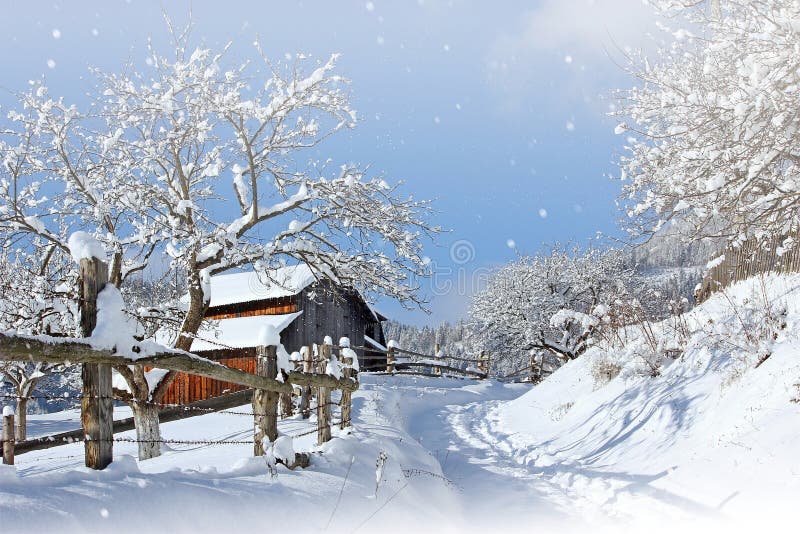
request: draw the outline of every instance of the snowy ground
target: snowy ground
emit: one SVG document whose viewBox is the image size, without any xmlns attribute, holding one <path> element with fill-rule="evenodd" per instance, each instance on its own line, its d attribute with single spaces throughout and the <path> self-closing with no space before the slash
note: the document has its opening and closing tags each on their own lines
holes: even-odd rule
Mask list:
<svg viewBox="0 0 800 534">
<path fill-rule="evenodd" d="M 105 472 L 93 472 L 82 468 L 81 443 L 20 455 L 15 469 L 0 469 L 0 528 L 2 532 L 43 531 L 143 531 L 206 532 L 278 527 L 303 532 L 406 532 L 410 530 L 454 532 L 605 531 L 629 530 L 752 531 L 790 531 L 790 513 L 800 494 L 800 402 L 800 346 L 795 333 L 800 325 L 799 276 L 772 284 L 771 303 L 787 308 L 786 326 L 770 346 L 771 356 L 758 366 L 736 351 L 747 349 L 738 337 L 748 318 L 728 322 L 727 301 L 751 299 L 752 285 L 713 300 L 692 312 L 695 323 L 714 325 L 691 335 L 686 352 L 654 378 L 624 367 L 617 378 L 598 382 L 592 371 L 598 360 L 609 356 L 595 351 L 559 370 L 538 387 L 458 380 L 362 375 L 362 388 L 354 395 L 355 430 L 341 434 L 314 455 L 310 469 L 291 472 L 281 466 L 276 480 L 269 477 L 263 460 L 252 458 L 252 445 L 173 445 L 162 457 L 140 463 L 133 459 L 134 444 L 115 444 L 115 463 Z M 251 440 L 251 418 L 229 414 L 212 414 L 162 425 L 166 439 Z M 31 417 L 31 434 L 64 430 L 78 423 L 74 411 Z M 294 418 L 280 423 L 281 432 L 297 435 L 314 424 Z M 382 451 L 388 457 L 376 492 L 376 462 Z M 314 450 L 314 434 L 295 441 L 297 450 Z M 728 345 L 707 341 L 722 332 Z"/>
</svg>

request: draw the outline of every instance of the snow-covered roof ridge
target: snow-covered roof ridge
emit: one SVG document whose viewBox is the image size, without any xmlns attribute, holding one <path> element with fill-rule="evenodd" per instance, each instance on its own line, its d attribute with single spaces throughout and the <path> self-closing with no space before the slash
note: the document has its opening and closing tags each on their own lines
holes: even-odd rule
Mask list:
<svg viewBox="0 0 800 534">
<path fill-rule="evenodd" d="M 317 278 L 309 266 L 305 264 L 299 264 L 271 269 L 264 273 L 260 273 L 253 271 L 216 275 L 211 277 L 211 307 L 291 296 L 297 294 L 315 282 Z"/>
</svg>

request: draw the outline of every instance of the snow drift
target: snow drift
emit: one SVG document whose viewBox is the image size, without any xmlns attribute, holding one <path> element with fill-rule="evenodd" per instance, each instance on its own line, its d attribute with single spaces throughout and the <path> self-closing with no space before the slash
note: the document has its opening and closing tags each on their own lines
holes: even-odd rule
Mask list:
<svg viewBox="0 0 800 534">
<path fill-rule="evenodd" d="M 649 354 L 647 340 L 633 327 L 623 334 L 628 342 L 614 347 L 595 346 L 581 358 L 567 364 L 524 396 L 499 406 L 489 415 L 494 430 L 512 448 L 515 460 L 560 486 L 574 497 L 574 506 L 592 518 L 630 520 L 664 526 L 663 519 L 705 519 L 716 525 L 721 521 L 735 527 L 785 525 L 800 493 L 800 363 L 800 276 L 772 275 L 736 284 L 680 318 L 684 331 L 683 340 L 672 319 L 651 326 L 657 338 L 681 349 L 671 357 Z"/>
</svg>

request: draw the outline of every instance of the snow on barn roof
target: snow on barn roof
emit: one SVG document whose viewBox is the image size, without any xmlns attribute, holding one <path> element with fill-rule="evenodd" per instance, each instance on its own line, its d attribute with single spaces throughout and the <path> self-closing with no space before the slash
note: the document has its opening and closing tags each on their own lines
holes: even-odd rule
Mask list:
<svg viewBox="0 0 800 534">
<path fill-rule="evenodd" d="M 192 351 L 222 350 L 228 348 L 241 348 L 254 347 L 259 344 L 259 337 L 262 327 L 272 325 L 279 333 L 295 320 L 303 311 L 289 314 L 252 316 L 226 319 L 215 322 L 216 328 L 206 322 L 201 328 L 191 346 Z"/>
<path fill-rule="evenodd" d="M 306 264 L 301 264 L 273 269 L 266 274 L 259 274 L 253 271 L 211 276 L 211 296 L 210 307 L 290 296 L 295 295 L 316 281 L 315 275 Z"/>
</svg>

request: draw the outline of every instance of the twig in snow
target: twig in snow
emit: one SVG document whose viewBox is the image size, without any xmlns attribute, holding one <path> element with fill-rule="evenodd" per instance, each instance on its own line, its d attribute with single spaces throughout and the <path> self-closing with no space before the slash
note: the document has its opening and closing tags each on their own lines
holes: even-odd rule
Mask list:
<svg viewBox="0 0 800 534">
<path fill-rule="evenodd" d="M 351 532 L 351 534 L 355 533 L 357 531 L 362 527 L 379 512 L 400 493 L 404 489 L 408 486 L 408 482 L 400 488 L 391 496 L 379 507 L 369 516 L 361 523 L 355 528 Z"/>
<path fill-rule="evenodd" d="M 349 465 L 339 492 L 336 503 L 332 511 L 328 521 L 324 530 L 328 529 L 340 504 L 343 494 L 344 489 L 347 481 L 353 464 L 355 460 L 355 456 L 351 456 L 351 461 Z"/>
</svg>

